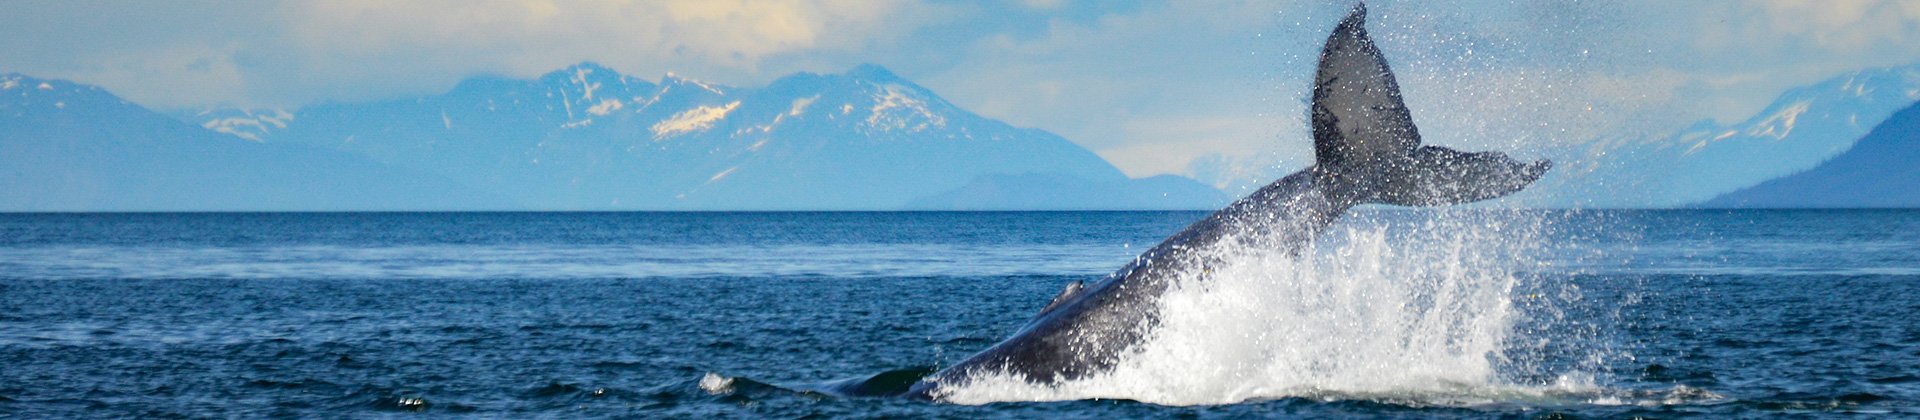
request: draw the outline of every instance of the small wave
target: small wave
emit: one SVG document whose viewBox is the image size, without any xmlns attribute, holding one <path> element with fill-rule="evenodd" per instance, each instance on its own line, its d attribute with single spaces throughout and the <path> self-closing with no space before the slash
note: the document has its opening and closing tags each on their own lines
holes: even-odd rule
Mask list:
<svg viewBox="0 0 1920 420">
<path fill-rule="evenodd" d="M 469 413 L 478 411 L 477 407 L 450 401 L 439 401 L 423 392 L 411 389 L 400 389 L 376 386 L 365 386 L 341 396 L 329 399 L 329 406 L 338 411 L 367 410 L 393 412 L 426 412 Z"/>
<path fill-rule="evenodd" d="M 1724 396 L 1708 390 L 1684 385 L 1677 385 L 1668 389 L 1609 391 L 1597 393 L 1585 402 L 1598 405 L 1627 405 L 1644 407 L 1679 406 L 1717 402 L 1725 400 Z"/>
<path fill-rule="evenodd" d="M 280 389 L 295 390 L 313 388 L 328 388 L 337 386 L 330 382 L 312 379 L 307 379 L 288 381 L 283 381 L 267 379 L 254 379 L 246 382 L 245 386 L 252 388 L 267 389 Z"/>
<path fill-rule="evenodd" d="M 609 398 L 626 399 L 634 396 L 630 393 L 610 388 L 568 382 L 550 381 L 543 384 L 525 388 L 521 390 L 520 394 L 523 399 L 540 407 L 551 408 L 572 406 L 596 399 Z"/>
<path fill-rule="evenodd" d="M 601 361 L 595 362 L 588 366 L 594 369 L 604 371 L 627 371 L 641 369 L 653 365 L 647 362 L 633 361 Z"/>
<path fill-rule="evenodd" d="M 804 390 L 792 389 L 741 377 L 729 377 L 710 372 L 705 374 L 695 383 L 697 389 L 710 398 L 729 403 L 744 404 L 780 396 L 796 396 L 812 394 Z"/>
<path fill-rule="evenodd" d="M 538 386 L 526 390 L 522 393 L 527 397 L 533 399 L 550 399 L 556 397 L 561 397 L 578 395 L 587 391 L 577 384 L 553 382 L 549 382 L 544 385 Z M 598 390 L 600 394 L 604 394 L 604 390 Z"/>
<path fill-rule="evenodd" d="M 1762 410 L 1792 413 L 1809 412 L 1888 413 L 1885 404 L 1894 400 L 1892 397 L 1868 392 L 1851 392 L 1836 394 L 1796 392 L 1783 392 L 1768 397 L 1749 401 L 1737 401 L 1738 405 Z"/>
<path fill-rule="evenodd" d="M 1868 382 L 1875 384 L 1907 384 L 1920 382 L 1920 376 L 1910 375 L 1899 375 L 1897 376 L 1878 377 L 1869 379 Z"/>
<path fill-rule="evenodd" d="M 1709 371 L 1696 369 L 1675 369 L 1659 364 L 1651 364 L 1642 369 L 1640 378 L 1642 382 L 1654 383 L 1673 382 L 1682 382 L 1696 385 L 1705 384 L 1715 384 L 1719 383 L 1716 375 Z"/>
</svg>

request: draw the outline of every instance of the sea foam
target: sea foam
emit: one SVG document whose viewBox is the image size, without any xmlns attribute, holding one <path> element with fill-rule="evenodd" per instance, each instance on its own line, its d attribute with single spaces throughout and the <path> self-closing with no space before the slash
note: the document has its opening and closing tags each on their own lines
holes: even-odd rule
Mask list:
<svg viewBox="0 0 1920 420">
<path fill-rule="evenodd" d="M 1362 399 L 1424 405 L 1468 405 L 1563 395 L 1595 395 L 1591 372 L 1558 372 L 1552 381 L 1527 384 L 1502 369 L 1525 364 L 1510 361 L 1509 345 L 1525 341 L 1516 328 L 1527 311 L 1516 303 L 1533 297 L 1523 275 L 1551 262 L 1544 255 L 1544 219 L 1503 212 L 1460 210 L 1368 212 L 1337 224 L 1306 249 L 1292 252 L 1256 246 L 1217 246 L 1222 265 L 1212 272 L 1184 273 L 1158 303 L 1158 323 L 1149 330 L 1148 339 L 1123 354 L 1110 372 L 1055 384 L 1037 384 L 1004 375 L 985 374 L 943 396 L 946 401 L 969 404 L 1003 401 L 1126 399 L 1168 405 L 1224 404 L 1276 398 Z"/>
</svg>

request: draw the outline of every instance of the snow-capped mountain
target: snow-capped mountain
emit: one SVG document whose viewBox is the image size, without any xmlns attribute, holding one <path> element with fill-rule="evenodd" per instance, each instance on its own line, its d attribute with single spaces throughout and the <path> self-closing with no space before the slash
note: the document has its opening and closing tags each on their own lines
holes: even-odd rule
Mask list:
<svg viewBox="0 0 1920 420">
<path fill-rule="evenodd" d="M 437 210 L 702 209 L 725 210 L 812 209 L 1069 209 L 1208 208 L 1225 202 L 1225 194 L 1183 178 L 1129 179 L 1095 154 L 1044 131 L 1017 128 L 975 115 L 877 66 L 862 66 L 843 74 L 794 74 L 757 89 L 723 86 L 668 74 L 656 84 L 586 62 L 529 80 L 489 77 L 468 79 L 442 95 L 364 103 L 327 103 L 296 109 L 217 109 L 158 114 L 92 86 L 13 75 L 0 77 L 0 157 L 0 210 Z"/>
<path fill-rule="evenodd" d="M 1813 208 L 1920 208 L 1920 165 L 1914 164 L 1920 161 L 1920 104 L 1915 104 L 1885 120 L 1845 152 L 1810 170 L 1771 180 L 1721 196 L 1700 205 L 1704 207 Z"/>
<path fill-rule="evenodd" d="M 793 74 L 759 88 L 738 88 L 667 75 L 657 85 L 587 62 L 527 80 L 488 77 L 466 80 L 445 94 L 384 102 L 317 105 L 289 112 L 228 111 L 203 114 L 193 123 L 247 140 L 308 145 L 362 155 L 391 165 L 417 168 L 516 199 L 538 209 L 890 209 L 1010 175 L 1045 174 L 1040 179 L 1068 179 L 1118 187 L 1104 197 L 1039 192 L 1037 203 L 1004 188 L 999 195 L 966 195 L 971 202 L 948 202 L 945 207 L 1001 207 L 993 202 L 1028 202 L 1040 208 L 1203 208 L 1224 203 L 1225 195 L 1192 181 L 1168 194 L 1165 180 L 1134 182 L 1095 154 L 1045 131 L 1017 128 L 961 110 L 924 88 L 876 66 L 863 65 L 841 75 Z"/>
<path fill-rule="evenodd" d="M 1920 65 L 1859 71 L 1785 92 L 1763 111 L 1738 124 L 1726 125 L 1704 120 L 1674 135 L 1648 141 L 1623 139 L 1596 142 L 1583 159 L 1566 159 L 1568 172 L 1589 174 L 1567 181 L 1598 205 L 1643 203 L 1646 197 L 1667 197 L 1647 205 L 1674 206 L 1700 202 L 1725 193 L 1811 168 L 1848 150 L 1869 131 L 1900 110 L 1920 101 Z"/>
<path fill-rule="evenodd" d="M 430 209 L 503 208 L 513 204 L 430 174 L 396 168 L 349 154 L 295 145 L 265 145 L 237 140 L 154 112 L 121 99 L 97 87 L 11 74 L 0 75 L 0 193 L 0 211 L 294 210 Z"/>
</svg>

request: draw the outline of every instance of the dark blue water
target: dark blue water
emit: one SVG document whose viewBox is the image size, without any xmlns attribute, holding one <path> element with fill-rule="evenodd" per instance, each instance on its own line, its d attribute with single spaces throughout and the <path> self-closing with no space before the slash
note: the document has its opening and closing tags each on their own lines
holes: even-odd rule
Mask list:
<svg viewBox="0 0 1920 420">
<path fill-rule="evenodd" d="M 1328 234 L 1326 258 L 1368 258 L 1368 251 L 1394 254 L 1387 262 L 1447 259 L 1427 246 L 1371 251 L 1342 230 L 1383 231 L 1391 239 L 1434 218 L 1469 218 L 1482 234 L 1521 225 L 1529 244 L 1516 254 L 1465 260 L 1509 271 L 1514 281 L 1491 289 L 1512 312 L 1496 317 L 1497 349 L 1470 354 L 1496 369 L 1485 381 L 1430 388 L 1329 374 L 1229 403 L 1160 397 L 998 402 L 973 405 L 834 395 L 821 384 L 894 371 L 898 377 L 959 360 L 1010 333 L 1068 281 L 1096 279 L 1205 213 L 1189 212 L 932 213 L 141 214 L 0 215 L 0 413 L 35 417 L 339 415 L 421 412 L 513 416 L 1118 416 L 1255 415 L 1469 417 L 1496 415 L 1655 416 L 1881 413 L 1920 414 L 1920 211 L 1685 211 L 1461 212 L 1363 211 Z M 1420 370 L 1423 359 L 1391 358 L 1392 369 Z"/>
</svg>

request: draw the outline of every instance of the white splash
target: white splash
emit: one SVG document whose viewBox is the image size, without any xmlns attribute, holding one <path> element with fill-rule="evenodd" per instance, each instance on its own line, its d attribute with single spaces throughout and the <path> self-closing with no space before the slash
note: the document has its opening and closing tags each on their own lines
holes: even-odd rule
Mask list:
<svg viewBox="0 0 1920 420">
<path fill-rule="evenodd" d="M 732 386 L 735 378 L 726 377 L 710 372 L 704 375 L 697 384 L 699 388 L 711 395 L 722 395 L 732 392 Z"/>
<path fill-rule="evenodd" d="M 1121 357 L 1112 371 L 1052 386 L 1032 384 L 1006 375 L 985 375 L 942 396 L 947 401 L 966 404 L 1011 401 L 1126 399 L 1169 405 L 1225 404 L 1276 398 L 1361 399 L 1447 405 L 1469 405 L 1592 391 L 1590 376 L 1571 372 L 1558 384 L 1515 384 L 1505 380 L 1498 366 L 1522 312 L 1515 307 L 1518 268 L 1537 261 L 1540 226 L 1508 226 L 1482 218 L 1437 216 L 1405 227 L 1363 222 L 1338 224 L 1298 258 L 1284 252 L 1243 248 L 1223 251 L 1228 263 L 1200 280 L 1190 272 L 1159 300 L 1160 321 L 1143 343 Z"/>
</svg>

